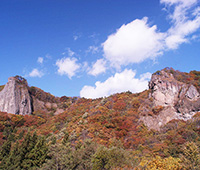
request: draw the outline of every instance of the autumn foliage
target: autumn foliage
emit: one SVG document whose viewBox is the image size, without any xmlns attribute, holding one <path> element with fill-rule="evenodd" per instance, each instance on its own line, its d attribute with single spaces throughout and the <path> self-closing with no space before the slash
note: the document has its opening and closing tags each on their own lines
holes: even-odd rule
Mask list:
<svg viewBox="0 0 200 170">
<path fill-rule="evenodd" d="M 31 150 L 23 151 L 27 154 L 21 153 L 21 157 L 17 157 L 21 163 L 24 158 L 23 155 L 30 155 L 25 159 L 33 163 L 25 165 L 31 167 L 42 169 L 136 169 L 198 169 L 200 166 L 199 158 L 200 154 L 199 150 L 200 144 L 200 112 L 196 113 L 192 119 L 186 122 L 182 120 L 173 120 L 161 128 L 160 131 L 150 130 L 140 120 L 141 114 L 154 116 L 159 114 L 164 108 L 161 106 L 153 106 L 149 96 L 149 90 L 135 94 L 128 92 L 113 95 L 106 98 L 93 99 L 77 98 L 78 97 L 71 98 L 64 96 L 60 98 L 56 98 L 48 93 L 43 93 L 39 88 L 31 87 L 29 92 L 39 99 L 45 101 L 58 103 L 65 108 L 65 112 L 57 115 L 51 114 L 40 110 L 31 115 L 16 115 L 0 112 L 0 152 L 10 159 L 0 158 L 0 167 L 8 168 L 1 163 L 11 161 L 12 166 L 17 165 L 10 160 L 14 157 L 13 152 L 15 151 L 20 153 L 18 149 L 24 146 L 29 147 L 28 139 L 35 138 L 33 142 L 37 147 L 30 146 Z M 189 73 L 183 73 L 166 67 L 166 71 L 172 73 L 177 80 L 194 84 L 200 91 L 200 72 L 192 71 Z M 147 107 L 148 112 L 141 112 L 144 105 Z M 19 166 L 24 168 L 23 163 Z M 47 152 L 44 154 L 39 150 Z M 38 158 L 36 160 L 32 154 Z"/>
</svg>

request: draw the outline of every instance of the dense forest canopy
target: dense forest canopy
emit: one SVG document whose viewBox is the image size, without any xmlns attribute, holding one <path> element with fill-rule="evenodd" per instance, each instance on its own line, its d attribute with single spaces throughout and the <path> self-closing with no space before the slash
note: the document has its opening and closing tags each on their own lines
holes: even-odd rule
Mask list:
<svg viewBox="0 0 200 170">
<path fill-rule="evenodd" d="M 53 96 L 35 87 L 30 87 L 30 93 L 42 100 L 45 101 L 66 104 L 66 111 L 57 115 L 50 114 L 49 112 L 39 111 L 31 115 L 17 115 L 0 112 L 0 169 L 96 169 L 178 169 L 199 169 L 200 165 L 200 112 L 196 113 L 191 120 L 186 121 L 180 120 L 172 120 L 158 131 L 148 129 L 140 119 L 141 113 L 140 106 L 144 104 L 149 96 L 150 90 L 135 94 L 128 92 L 113 95 L 106 98 L 92 99 L 63 97 L 59 98 Z M 200 72 L 196 71 L 192 71 L 189 73 L 183 73 L 167 67 L 164 71 L 172 73 L 177 80 L 185 83 L 192 84 L 200 91 Z M 148 114 L 152 116 L 158 115 L 162 108 L 158 107 L 153 107 Z M 159 75 L 159 72 L 154 73 Z"/>
</svg>

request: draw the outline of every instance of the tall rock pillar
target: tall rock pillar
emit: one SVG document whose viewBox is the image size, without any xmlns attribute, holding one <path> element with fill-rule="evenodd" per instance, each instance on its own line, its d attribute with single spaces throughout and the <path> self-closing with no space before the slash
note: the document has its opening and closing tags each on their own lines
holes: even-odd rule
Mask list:
<svg viewBox="0 0 200 170">
<path fill-rule="evenodd" d="M 31 114 L 32 112 L 32 106 L 31 97 L 29 93 L 28 88 L 27 82 L 24 78 L 17 76 L 15 77 L 11 77 L 9 78 L 7 83 L 4 88 L 0 93 L 0 111 L 14 114 L 27 115 Z"/>
</svg>

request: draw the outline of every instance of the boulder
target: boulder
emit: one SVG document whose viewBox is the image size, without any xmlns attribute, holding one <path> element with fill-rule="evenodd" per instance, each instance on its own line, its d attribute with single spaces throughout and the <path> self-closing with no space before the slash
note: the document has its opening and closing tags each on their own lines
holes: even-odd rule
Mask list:
<svg viewBox="0 0 200 170">
<path fill-rule="evenodd" d="M 198 99 L 200 95 L 196 88 L 192 85 L 188 88 L 188 89 L 185 95 L 186 97 L 193 101 Z"/>
</svg>

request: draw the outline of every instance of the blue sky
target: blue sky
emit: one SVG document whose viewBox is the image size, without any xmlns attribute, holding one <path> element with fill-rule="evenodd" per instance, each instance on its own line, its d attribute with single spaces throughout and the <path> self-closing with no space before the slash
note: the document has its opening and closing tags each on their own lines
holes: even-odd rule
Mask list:
<svg viewBox="0 0 200 170">
<path fill-rule="evenodd" d="M 107 96 L 114 93 L 126 91 L 139 92 L 147 88 L 148 82 L 152 73 L 166 67 L 172 67 L 177 70 L 188 72 L 192 70 L 199 70 L 200 56 L 200 0 L 94 0 L 0 0 L 0 56 L 1 60 L 0 75 L 0 84 L 5 84 L 10 76 L 20 75 L 26 78 L 30 86 L 36 86 L 56 96 L 79 96 L 89 98 L 94 98 Z"/>
</svg>

